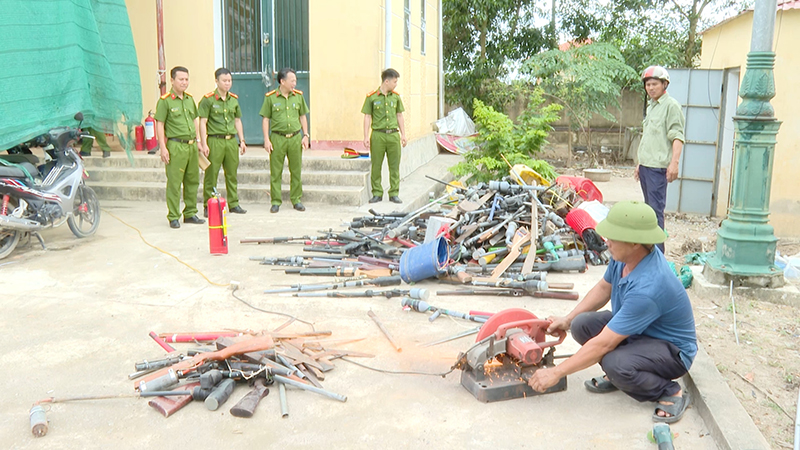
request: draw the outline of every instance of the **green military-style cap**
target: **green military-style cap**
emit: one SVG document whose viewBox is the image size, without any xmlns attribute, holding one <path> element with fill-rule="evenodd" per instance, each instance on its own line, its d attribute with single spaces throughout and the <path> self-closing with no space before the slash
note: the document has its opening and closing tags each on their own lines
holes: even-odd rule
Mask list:
<svg viewBox="0 0 800 450">
<path fill-rule="evenodd" d="M 667 237 L 665 232 L 659 227 L 655 211 L 645 203 L 634 201 L 622 201 L 612 206 L 606 218 L 597 225 L 596 231 L 605 238 L 616 241 L 643 244 L 656 244 L 663 243 Z"/>
</svg>

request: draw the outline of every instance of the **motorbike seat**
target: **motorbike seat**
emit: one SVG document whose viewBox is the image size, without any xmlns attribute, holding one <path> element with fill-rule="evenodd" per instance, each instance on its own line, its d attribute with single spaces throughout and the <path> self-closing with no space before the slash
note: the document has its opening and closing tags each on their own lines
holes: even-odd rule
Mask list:
<svg viewBox="0 0 800 450">
<path fill-rule="evenodd" d="M 23 170 L 16 166 L 7 166 L 0 164 L 0 177 L 23 178 L 27 178 L 27 176 Z M 28 162 L 22 162 L 16 164 L 25 168 L 29 173 L 33 177 L 39 177 L 39 171 L 35 166 Z"/>
<path fill-rule="evenodd" d="M 0 159 L 13 163 L 19 163 L 26 162 L 30 163 L 34 165 L 38 165 L 40 160 L 37 156 L 33 154 L 29 154 L 15 153 L 16 154 L 0 155 Z"/>
</svg>

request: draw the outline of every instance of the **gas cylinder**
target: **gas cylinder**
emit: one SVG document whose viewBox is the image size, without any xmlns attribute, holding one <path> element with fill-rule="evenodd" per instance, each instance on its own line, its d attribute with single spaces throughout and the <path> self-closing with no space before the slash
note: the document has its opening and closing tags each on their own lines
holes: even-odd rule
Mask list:
<svg viewBox="0 0 800 450">
<path fill-rule="evenodd" d="M 155 149 L 158 145 L 157 139 L 155 135 L 155 119 L 154 119 L 151 111 L 148 115 L 144 122 L 144 135 L 146 147 L 148 151 Z"/>
<path fill-rule="evenodd" d="M 226 200 L 215 192 L 214 196 L 209 199 L 207 204 L 208 210 L 209 237 L 210 251 L 212 255 L 228 254 L 227 227 L 225 210 L 226 206 Z"/>
<path fill-rule="evenodd" d="M 135 150 L 139 151 L 143 151 L 145 148 L 144 128 L 141 124 L 135 127 Z"/>
</svg>

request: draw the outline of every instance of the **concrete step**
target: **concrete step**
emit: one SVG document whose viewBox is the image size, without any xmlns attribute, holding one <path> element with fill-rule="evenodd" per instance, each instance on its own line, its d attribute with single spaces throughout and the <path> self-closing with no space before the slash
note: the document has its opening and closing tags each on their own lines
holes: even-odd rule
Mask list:
<svg viewBox="0 0 800 450">
<path fill-rule="evenodd" d="M 363 171 L 368 172 L 370 168 L 370 160 L 366 158 L 346 159 L 340 158 L 338 154 L 328 156 L 306 155 L 303 158 L 302 171 L 324 171 L 328 170 L 339 171 Z M 106 158 L 95 156 L 84 158 L 84 164 L 87 169 L 102 167 L 133 168 L 159 168 L 163 170 L 164 164 L 158 155 L 149 155 L 144 152 L 135 152 L 133 159 L 133 166 L 125 154 L 116 155 Z M 245 171 L 269 170 L 269 158 L 262 149 L 260 153 L 255 155 L 245 154 L 240 157 L 240 170 Z"/>
<path fill-rule="evenodd" d="M 153 182 L 166 183 L 167 178 L 164 168 L 91 167 L 87 169 L 90 181 L 103 182 Z M 336 186 L 344 186 L 363 187 L 368 179 L 370 173 L 359 171 L 304 171 L 302 173 L 302 178 L 304 185 Z M 238 170 L 238 179 L 240 187 L 251 185 L 269 185 L 270 179 L 270 172 L 267 168 L 258 171 L 250 170 Z M 289 185 L 290 179 L 290 172 L 285 168 L 282 174 L 282 183 Z M 221 169 L 218 178 L 218 185 L 224 184 L 224 173 Z M 201 181 L 203 176 L 201 171 Z"/>
<path fill-rule="evenodd" d="M 94 181 L 90 178 L 87 183 L 96 193 L 100 200 L 164 201 L 166 197 L 166 187 L 164 182 L 134 182 Z M 358 186 L 312 185 L 304 184 L 302 203 L 323 203 L 337 205 L 360 206 L 368 200 L 368 191 L 366 185 Z M 268 184 L 254 185 L 239 185 L 239 196 L 242 204 L 253 203 L 270 203 L 270 189 Z M 282 199 L 284 203 L 289 203 L 289 185 L 285 183 L 282 187 Z M 217 188 L 223 196 L 227 195 L 223 182 Z M 202 182 L 198 191 L 198 202 L 202 203 Z"/>
</svg>

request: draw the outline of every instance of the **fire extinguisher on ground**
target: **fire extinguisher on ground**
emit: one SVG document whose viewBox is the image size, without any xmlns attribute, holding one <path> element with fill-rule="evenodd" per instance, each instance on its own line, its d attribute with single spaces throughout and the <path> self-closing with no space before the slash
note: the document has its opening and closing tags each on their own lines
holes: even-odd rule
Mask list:
<svg viewBox="0 0 800 450">
<path fill-rule="evenodd" d="M 207 204 L 208 210 L 209 235 L 210 253 L 214 255 L 228 254 L 227 227 L 226 216 L 225 214 L 226 202 L 215 189 L 213 196 L 209 199 Z"/>
<path fill-rule="evenodd" d="M 146 148 L 150 153 L 154 153 L 158 145 L 157 139 L 155 133 L 155 120 L 151 110 L 144 122 L 144 136 L 145 140 Z"/>
</svg>

